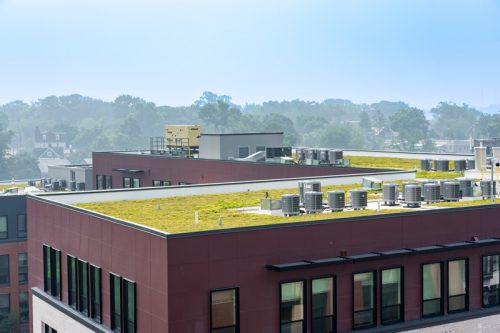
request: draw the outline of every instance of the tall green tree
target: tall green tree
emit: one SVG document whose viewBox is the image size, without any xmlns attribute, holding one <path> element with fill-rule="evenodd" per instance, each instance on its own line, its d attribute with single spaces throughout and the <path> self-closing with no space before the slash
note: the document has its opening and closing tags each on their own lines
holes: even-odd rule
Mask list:
<svg viewBox="0 0 500 333">
<path fill-rule="evenodd" d="M 416 149 L 414 145 L 427 138 L 429 131 L 429 123 L 425 116 L 424 112 L 422 110 L 415 108 L 409 109 L 402 109 L 390 117 L 391 129 L 398 133 L 399 140 L 396 144 L 400 149 L 412 151 Z"/>
<path fill-rule="evenodd" d="M 475 136 L 477 122 L 481 115 L 481 113 L 465 104 L 461 106 L 451 103 L 442 102 L 435 108 L 431 109 L 431 113 L 434 117 L 432 128 L 438 135 L 440 138 L 447 139 L 467 139 L 471 136 Z"/>
<path fill-rule="evenodd" d="M 8 121 L 7 116 L 1 113 L 0 114 L 0 179 L 9 179 L 9 173 L 7 164 L 6 153 L 9 147 L 13 132 L 7 129 Z"/>
</svg>

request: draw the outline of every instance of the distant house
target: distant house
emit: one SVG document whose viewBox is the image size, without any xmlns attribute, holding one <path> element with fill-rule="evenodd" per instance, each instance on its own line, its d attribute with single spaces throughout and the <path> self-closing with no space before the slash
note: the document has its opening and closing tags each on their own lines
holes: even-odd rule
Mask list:
<svg viewBox="0 0 500 333">
<path fill-rule="evenodd" d="M 66 148 L 66 132 L 42 131 L 36 126 L 35 133 L 35 138 L 34 149 L 33 154 L 36 159 L 45 158 L 64 158 L 64 151 Z"/>
</svg>

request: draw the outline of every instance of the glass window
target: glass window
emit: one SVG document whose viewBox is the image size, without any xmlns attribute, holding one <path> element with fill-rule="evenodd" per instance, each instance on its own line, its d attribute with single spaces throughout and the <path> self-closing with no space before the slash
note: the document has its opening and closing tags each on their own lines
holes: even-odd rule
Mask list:
<svg viewBox="0 0 500 333">
<path fill-rule="evenodd" d="M 163 186 L 163 182 L 160 180 L 153 180 L 153 187 L 156 187 Z"/>
<path fill-rule="evenodd" d="M 103 175 L 96 175 L 96 189 L 99 190 L 104 189 L 104 179 Z"/>
<path fill-rule="evenodd" d="M 7 239 L 8 237 L 8 221 L 7 216 L 0 216 L 0 239 Z"/>
<path fill-rule="evenodd" d="M 52 268 L 51 261 L 51 248 L 45 245 L 43 247 L 43 256 L 44 278 L 44 291 L 50 294 L 52 289 L 52 273 L 51 266 Z"/>
<path fill-rule="evenodd" d="M 466 310 L 468 309 L 468 259 L 462 259 L 460 260 L 454 260 L 448 262 L 448 312 L 454 312 Z"/>
<path fill-rule="evenodd" d="M 8 294 L 0 294 L 0 315 L 8 315 L 10 312 L 10 294 L 6 293 Z"/>
<path fill-rule="evenodd" d="M 19 295 L 19 307 L 20 321 L 24 323 L 29 321 L 29 311 L 28 296 L 28 292 L 20 292 Z"/>
<path fill-rule="evenodd" d="M 22 214 L 17 216 L 17 237 L 20 238 L 26 238 L 27 236 L 27 228 L 26 215 Z"/>
<path fill-rule="evenodd" d="M 9 255 L 5 254 L 7 255 L 0 255 L 0 285 L 6 285 L 10 283 L 10 279 L 9 260 Z"/>
<path fill-rule="evenodd" d="M 44 333 L 57 333 L 57 330 L 53 329 L 53 328 L 46 324 L 42 324 L 44 325 Z"/>
<path fill-rule="evenodd" d="M 136 298 L 135 283 L 122 278 L 123 284 L 123 296 L 124 298 L 123 302 L 124 306 L 123 313 L 125 329 L 125 332 L 130 333 L 136 333 Z"/>
<path fill-rule="evenodd" d="M 19 253 L 18 256 L 18 280 L 20 284 L 27 283 L 28 281 L 28 268 L 27 253 Z"/>
<path fill-rule="evenodd" d="M 429 316 L 440 315 L 443 313 L 442 290 L 442 263 L 433 263 L 431 264 L 426 264 L 422 266 L 422 284 L 423 282 L 422 291 L 422 316 L 424 317 Z"/>
<path fill-rule="evenodd" d="M 238 301 L 239 303 L 238 294 L 238 289 L 234 289 L 220 290 L 211 292 L 211 333 L 235 333 L 239 331 L 239 326 Z"/>
<path fill-rule="evenodd" d="M 61 267 L 61 253 L 60 251 L 55 249 L 51 249 L 52 251 L 52 260 L 53 268 L 52 266 L 53 274 L 53 283 L 54 287 L 52 290 L 52 295 L 62 299 L 62 295 L 61 288 L 62 287 L 61 280 L 62 276 L 60 275 L 62 274 Z"/>
<path fill-rule="evenodd" d="M 140 186 L 140 179 L 136 178 L 133 178 L 133 186 L 131 187 L 135 188 L 139 188 Z"/>
<path fill-rule="evenodd" d="M 249 154 L 249 148 L 247 147 L 240 147 L 239 150 L 239 158 L 244 158 L 248 156 Z"/>
<path fill-rule="evenodd" d="M 74 170 L 70 170 L 70 181 L 75 181 L 76 179 L 76 174 Z"/>
<path fill-rule="evenodd" d="M 499 298 L 500 284 L 499 278 L 500 276 L 499 262 L 500 256 L 498 255 L 491 255 L 489 256 L 483 256 L 482 261 L 482 275 L 483 305 L 484 307 L 488 307 L 498 305 L 500 304 L 500 296 Z"/>
<path fill-rule="evenodd" d="M 107 189 L 111 189 L 112 187 L 112 176 L 110 175 L 106 175 L 105 178 L 105 188 Z"/>
<path fill-rule="evenodd" d="M 102 315 L 101 300 L 101 268 L 91 265 L 90 268 L 90 285 L 91 291 L 90 289 L 91 297 L 91 318 L 95 319 L 100 324 Z"/>
<path fill-rule="evenodd" d="M 68 304 L 72 307 L 76 309 L 77 307 L 77 260 L 75 257 L 67 255 L 67 259 L 68 283 Z"/>
<path fill-rule="evenodd" d="M 304 313 L 304 304 L 305 298 L 304 285 L 304 281 L 297 281 L 295 282 L 281 283 L 280 309 L 281 319 L 281 328 L 280 332 L 285 333 L 294 333 L 305 332 Z"/>
<path fill-rule="evenodd" d="M 367 272 L 363 273 L 358 273 L 353 275 L 353 327 L 356 328 L 367 327 L 375 325 L 375 315 L 376 311 L 375 306 L 375 276 L 374 272 Z"/>
<path fill-rule="evenodd" d="M 89 305 L 88 301 L 89 299 L 88 276 L 88 263 L 84 261 L 78 260 L 78 310 L 83 313 L 87 315 L 89 314 L 88 309 L 89 311 Z"/>
<path fill-rule="evenodd" d="M 403 320 L 402 294 L 403 290 L 402 283 L 402 268 L 394 268 L 390 269 L 382 270 L 381 275 L 381 324 L 389 324 L 401 321 Z"/>
<path fill-rule="evenodd" d="M 132 187 L 131 182 L 131 178 L 128 177 L 124 177 L 123 180 L 123 188 L 130 188 Z"/>
<path fill-rule="evenodd" d="M 121 316 L 121 279 L 118 275 L 110 274 L 110 282 L 111 314 L 111 328 L 116 332 L 121 332 L 121 326 L 122 328 L 121 321 L 122 323 Z"/>
<path fill-rule="evenodd" d="M 313 279 L 311 283 L 311 319 L 312 333 L 329 333 L 334 332 L 334 305 L 335 299 L 334 278 L 332 277 L 325 278 Z"/>
</svg>

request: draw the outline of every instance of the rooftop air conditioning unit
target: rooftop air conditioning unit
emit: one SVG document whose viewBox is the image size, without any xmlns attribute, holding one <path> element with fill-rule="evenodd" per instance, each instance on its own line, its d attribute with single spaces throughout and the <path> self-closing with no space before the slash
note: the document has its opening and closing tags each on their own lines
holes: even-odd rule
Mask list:
<svg viewBox="0 0 500 333">
<path fill-rule="evenodd" d="M 306 213 L 313 213 L 322 212 L 323 208 L 322 204 L 323 200 L 323 193 L 321 192 L 311 191 L 307 191 L 304 195 L 304 206 Z"/>
<path fill-rule="evenodd" d="M 383 197 L 384 203 L 385 205 L 389 205 L 391 206 L 396 204 L 398 199 L 399 193 L 399 186 L 396 184 L 384 184 L 383 187 Z"/>
<path fill-rule="evenodd" d="M 467 164 L 466 160 L 455 160 L 454 163 L 454 170 L 458 172 L 461 172 L 466 170 L 467 168 Z"/>
<path fill-rule="evenodd" d="M 471 179 L 461 178 L 463 179 L 458 179 L 458 180 L 460 187 L 461 196 L 464 197 L 472 197 L 473 195 L 473 191 L 474 181 Z"/>
<path fill-rule="evenodd" d="M 327 149 L 319 149 L 318 158 L 319 161 L 323 163 L 329 163 L 329 150 Z"/>
<path fill-rule="evenodd" d="M 299 215 L 300 211 L 300 196 L 296 194 L 285 194 L 283 195 L 282 196 L 282 211 L 285 216 L 288 216 Z"/>
<path fill-rule="evenodd" d="M 436 171 L 445 172 L 449 171 L 449 160 L 434 160 L 434 168 Z"/>
<path fill-rule="evenodd" d="M 328 205 L 332 212 L 341 211 L 345 208 L 345 195 L 344 191 L 330 191 L 328 192 L 327 193 L 327 197 Z"/>
<path fill-rule="evenodd" d="M 425 159 L 421 160 L 421 170 L 424 171 L 430 171 L 432 167 L 432 161 L 429 159 Z"/>
<path fill-rule="evenodd" d="M 411 184 L 405 186 L 405 201 L 408 207 L 420 207 L 422 200 L 422 187 L 419 185 L 415 185 Z"/>
<path fill-rule="evenodd" d="M 491 180 L 481 180 L 480 183 L 481 192 L 481 196 L 484 198 L 488 198 L 491 197 L 491 192 L 492 188 L 491 184 Z M 494 180 L 493 185 L 493 195 L 496 195 L 497 191 L 496 190 L 496 183 Z"/>
<path fill-rule="evenodd" d="M 418 185 L 418 183 L 416 182 L 403 182 L 402 185 L 402 200 L 405 201 L 405 187 L 409 185 Z"/>
<path fill-rule="evenodd" d="M 460 183 L 456 181 L 452 181 L 454 182 L 444 182 L 441 187 L 441 191 L 443 196 L 443 199 L 447 201 L 457 201 L 461 198 L 460 193 Z"/>
<path fill-rule="evenodd" d="M 354 210 L 358 210 L 367 208 L 368 194 L 366 190 L 365 190 L 353 190 L 349 191 L 351 205 Z"/>
<path fill-rule="evenodd" d="M 440 185 L 436 183 L 425 183 L 423 186 L 423 201 L 428 202 L 426 203 L 436 202 L 440 201 L 441 196 L 440 191 Z"/>
</svg>

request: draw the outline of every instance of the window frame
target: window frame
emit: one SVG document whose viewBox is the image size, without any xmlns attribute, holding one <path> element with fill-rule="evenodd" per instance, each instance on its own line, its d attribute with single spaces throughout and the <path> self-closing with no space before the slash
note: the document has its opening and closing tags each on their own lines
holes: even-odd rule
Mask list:
<svg viewBox="0 0 500 333">
<path fill-rule="evenodd" d="M 351 313 L 352 322 L 351 322 L 353 330 L 360 330 L 369 328 L 376 327 L 378 322 L 377 313 L 378 309 L 377 306 L 377 270 L 366 270 L 362 271 L 353 272 L 351 278 L 351 284 L 352 288 L 351 293 L 352 306 Z M 368 311 L 368 310 L 355 311 L 354 308 L 355 293 L 354 290 L 354 276 L 358 274 L 363 274 L 365 273 L 372 273 L 373 277 L 373 284 L 372 282 L 373 288 L 372 294 L 373 300 L 373 308 L 371 309 L 372 313 L 373 320 L 373 324 L 369 325 L 355 327 L 355 312 Z"/>
<path fill-rule="evenodd" d="M 18 296 L 19 315 L 20 323 L 24 324 L 25 323 L 29 322 L 29 292 L 27 291 L 19 291 Z M 22 293 L 24 295 L 26 295 L 25 304 L 26 302 L 26 308 L 22 309 L 21 304 L 22 304 L 21 297 Z M 27 314 L 26 315 L 23 319 L 23 313 Z"/>
<path fill-rule="evenodd" d="M 0 257 L 5 258 L 6 258 L 6 282 L 0 282 L 0 286 L 5 287 L 5 286 L 9 286 L 11 281 L 10 276 L 10 254 L 1 254 Z"/>
<path fill-rule="evenodd" d="M 28 283 L 28 253 L 26 252 L 22 252 L 17 254 L 18 270 L 18 284 L 23 285 Z M 24 255 L 26 264 L 25 266 L 21 266 L 20 263 L 20 258 L 23 254 Z M 25 275 L 26 277 L 26 279 L 22 281 L 21 280 L 21 274 Z M 25 272 L 21 272 L 21 268 L 25 268 Z"/>
<path fill-rule="evenodd" d="M 210 333 L 215 332 L 215 333 L 219 330 L 227 328 L 231 328 L 234 327 L 235 329 L 235 333 L 239 333 L 240 331 L 240 298 L 239 289 L 238 285 L 233 287 L 221 288 L 215 289 L 211 289 L 209 294 L 210 318 Z M 235 314 L 235 318 L 236 324 L 234 325 L 214 328 L 213 325 L 213 312 L 212 307 L 213 293 L 215 292 L 219 292 L 226 291 L 229 290 L 235 290 L 236 300 Z"/>
<path fill-rule="evenodd" d="M 68 305 L 78 311 L 79 307 L 78 302 L 79 298 L 78 293 L 79 295 L 78 280 L 78 259 L 74 256 L 67 254 L 67 279 Z M 70 268 L 71 266 L 69 261 L 73 260 L 75 265 L 74 274 L 74 293 L 70 290 L 72 283 L 71 281 L 73 276 Z"/>
<path fill-rule="evenodd" d="M 405 304 L 404 299 L 405 301 L 405 288 L 404 277 L 405 279 L 404 270 L 404 266 L 390 266 L 381 268 L 379 273 L 380 275 L 380 324 L 386 326 L 391 325 L 403 322 L 405 321 Z M 401 296 L 401 303 L 399 304 L 400 310 L 400 321 L 384 322 L 382 318 L 382 312 L 383 308 L 382 302 L 383 294 L 382 289 L 383 287 L 382 272 L 386 270 L 391 270 L 394 269 L 400 269 L 400 274 Z"/>
<path fill-rule="evenodd" d="M 481 304 L 482 308 L 487 308 L 496 307 L 500 306 L 500 277 L 498 282 L 497 297 L 497 303 L 495 304 L 490 305 L 486 305 L 484 301 L 484 287 L 483 283 L 484 279 L 484 258 L 487 257 L 494 256 L 498 257 L 499 266 L 498 269 L 500 273 L 500 253 L 498 252 L 492 252 L 494 253 L 490 253 L 481 255 L 481 277 L 480 281 L 481 285 Z"/>
<path fill-rule="evenodd" d="M 27 222 L 26 214 L 18 214 L 16 223 L 17 235 L 16 233 L 17 238 L 27 238 L 28 229 Z M 22 216 L 24 216 L 24 230 L 21 230 L 21 236 L 20 233 L 20 223 L 19 218 Z"/>
<path fill-rule="evenodd" d="M 89 295 L 90 293 L 89 302 L 89 314 L 90 318 L 99 323 L 102 323 L 102 269 L 98 266 L 89 264 Z M 99 291 L 98 296 L 98 302 L 95 301 L 94 293 L 96 286 L 96 282 L 94 278 L 95 277 L 94 273 L 96 269 L 99 277 L 98 286 Z M 99 304 L 99 308 L 96 313 L 95 306 L 96 302 Z"/>
<path fill-rule="evenodd" d="M 78 301 L 77 302 L 78 306 L 77 307 L 77 311 L 89 317 L 90 312 L 89 277 L 89 262 L 84 260 L 77 259 L 77 286 L 77 297 Z M 83 284 L 82 280 L 83 274 L 81 267 L 81 265 L 86 266 L 86 278 L 87 290 L 86 295 L 83 291 Z M 84 296 L 86 296 L 86 303 L 86 308 L 83 308 L 84 303 Z"/>
<path fill-rule="evenodd" d="M 469 257 L 459 257 L 455 258 L 448 259 L 446 263 L 447 283 L 446 295 L 447 307 L 447 313 L 450 314 L 469 311 L 469 306 L 470 302 L 469 300 L 470 296 L 469 281 Z M 450 296 L 450 281 L 449 266 L 450 262 L 459 261 L 463 260 L 465 261 L 465 287 L 466 293 L 458 295 Z M 465 307 L 462 309 L 454 310 L 450 310 L 450 297 L 455 297 L 458 296 L 464 296 L 465 300 Z"/>
<path fill-rule="evenodd" d="M 122 291 L 121 294 L 122 298 L 121 299 L 122 305 L 121 309 L 122 313 L 122 331 L 128 333 L 137 333 L 137 301 L 136 282 L 130 280 L 125 278 L 121 277 L 121 287 Z M 129 329 L 129 324 L 130 320 L 128 315 L 129 311 L 129 305 L 130 307 L 128 296 L 128 289 L 127 285 L 133 286 L 133 298 L 134 296 L 133 308 L 134 314 L 133 319 L 134 329 L 132 330 Z"/>
<path fill-rule="evenodd" d="M 282 325 L 284 324 L 293 323 L 301 321 L 302 323 L 302 333 L 307 333 L 307 310 L 308 312 L 307 305 L 307 279 L 294 279 L 292 280 L 287 280 L 279 282 L 279 323 L 280 327 L 279 332 L 282 333 Z M 296 321 L 290 321 L 283 324 L 282 318 L 282 285 L 289 283 L 295 283 L 298 282 L 303 282 L 302 290 L 303 306 L 303 319 Z"/>
<path fill-rule="evenodd" d="M 10 314 L 12 310 L 11 294 L 10 292 L 6 292 L 4 293 L 0 293 L 0 295 L 6 295 L 6 298 L 8 302 L 8 311 L 7 311 L 4 313 L 8 315 Z M 0 311 L 0 314 L 2 314 L 2 311 Z"/>
<path fill-rule="evenodd" d="M 329 316 L 332 320 L 332 333 L 337 332 L 337 279 L 335 275 L 326 275 L 322 276 L 315 276 L 310 279 L 310 307 L 309 311 L 310 319 L 310 325 L 311 333 L 313 330 L 313 323 L 314 319 L 328 318 Z M 320 317 L 313 317 L 313 280 L 317 280 L 332 278 L 333 297 L 332 304 L 333 310 L 332 308 L 333 313 L 332 315 Z"/>
<path fill-rule="evenodd" d="M 1 215 L 0 218 L 1 221 L 3 217 L 4 218 L 5 224 L 5 232 L 0 232 L 0 240 L 4 240 L 9 238 L 9 217 L 6 215 Z M 4 234 L 5 234 L 5 236 L 1 236 Z"/>
<path fill-rule="evenodd" d="M 444 295 L 445 290 L 444 279 L 444 261 L 433 261 L 431 262 L 426 262 L 421 264 L 421 279 L 420 283 L 421 291 L 421 298 L 420 296 L 421 304 L 421 318 L 429 318 L 436 317 L 444 315 L 444 299 L 445 293 Z M 440 312 L 436 314 L 424 315 L 424 287 L 423 282 L 424 278 L 423 273 L 423 269 L 425 265 L 430 265 L 433 264 L 439 264 L 440 266 Z M 434 298 L 430 300 L 435 300 Z"/>
<path fill-rule="evenodd" d="M 114 273 L 110 272 L 109 274 L 110 290 L 109 294 L 110 296 L 110 327 L 112 331 L 116 332 L 120 332 L 124 329 L 123 324 L 123 320 L 122 289 L 122 281 L 121 283 L 122 277 Z M 115 326 L 117 325 L 115 318 L 115 314 L 114 310 L 115 300 L 114 302 L 116 290 L 113 283 L 115 278 L 117 278 L 119 282 L 119 286 L 118 290 L 120 294 L 119 297 L 120 314 L 119 327 Z"/>
</svg>

